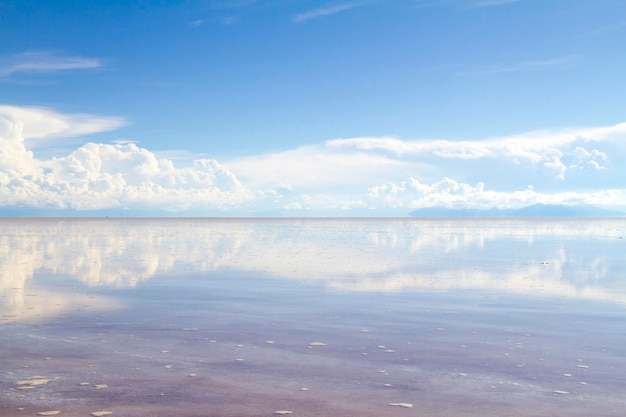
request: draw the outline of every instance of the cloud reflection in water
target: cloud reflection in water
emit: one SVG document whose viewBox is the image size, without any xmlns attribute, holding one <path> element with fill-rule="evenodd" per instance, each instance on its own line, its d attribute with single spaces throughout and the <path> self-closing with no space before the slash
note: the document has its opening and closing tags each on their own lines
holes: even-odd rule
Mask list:
<svg viewBox="0 0 626 417">
<path fill-rule="evenodd" d="M 619 271 L 625 271 L 624 242 L 620 233 L 626 223 L 622 220 L 550 220 L 488 219 L 465 220 L 373 219 L 96 219 L 5 219 L 0 222 L 0 307 L 5 316 L 41 310 L 41 303 L 28 303 L 26 292 L 45 281 L 61 277 L 71 277 L 90 287 L 132 288 L 156 276 L 180 277 L 215 272 L 237 271 L 318 284 L 347 291 L 388 291 L 473 289 L 622 302 L 626 300 L 626 286 L 618 280 Z M 68 294 L 47 290 L 48 308 L 75 305 L 80 297 L 78 293 Z M 100 300 L 102 307 L 108 302 Z"/>
</svg>

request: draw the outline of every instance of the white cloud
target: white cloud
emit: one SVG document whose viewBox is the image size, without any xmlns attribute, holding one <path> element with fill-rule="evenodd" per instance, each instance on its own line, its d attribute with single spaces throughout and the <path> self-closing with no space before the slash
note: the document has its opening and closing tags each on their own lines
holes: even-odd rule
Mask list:
<svg viewBox="0 0 626 417">
<path fill-rule="evenodd" d="M 299 189 L 305 188 L 314 191 L 351 188 L 361 186 L 370 183 L 377 178 L 395 176 L 397 172 L 411 169 L 412 163 L 399 160 L 380 154 L 350 150 L 346 152 L 323 146 L 306 146 L 287 151 L 241 158 L 225 162 L 228 167 L 236 173 L 241 180 L 251 184 L 256 188 L 268 188 L 280 184 L 285 184 L 291 187 Z"/>
<path fill-rule="evenodd" d="M 569 168 L 563 161 L 573 158 L 577 160 L 575 167 L 579 168 L 585 164 L 602 166 L 607 159 L 607 154 L 595 148 L 596 144 L 603 142 L 617 143 L 626 139 L 626 122 L 611 126 L 590 128 L 575 128 L 556 130 L 535 131 L 519 135 L 472 141 L 428 140 L 405 141 L 393 138 L 357 138 L 332 140 L 327 142 L 327 146 L 332 149 L 352 149 L 377 154 L 382 152 L 394 155 L 400 160 L 425 160 L 435 158 L 442 160 L 468 161 L 481 159 L 488 160 L 507 160 L 517 165 L 524 165 L 525 167 L 542 166 L 553 172 L 554 178 L 563 179 Z"/>
<path fill-rule="evenodd" d="M 102 67 L 100 59 L 75 56 L 65 56 L 57 52 L 51 51 L 28 51 L 11 56 L 11 57 L 0 60 L 0 77 L 9 77 L 15 74 L 22 73 L 47 73 L 61 71 L 83 69 L 92 69 Z"/>
<path fill-rule="evenodd" d="M 343 4 L 341 5 L 331 6 L 323 8 L 319 8 L 302 13 L 293 16 L 292 21 L 297 23 L 321 17 L 336 14 L 359 6 L 362 4 Z"/>
<path fill-rule="evenodd" d="M 249 198 L 248 194 L 234 175 L 215 160 L 196 160 L 192 167 L 179 169 L 175 167 L 172 161 L 165 159 L 160 160 L 151 152 L 132 143 L 116 145 L 88 143 L 64 158 L 56 158 L 45 164 L 50 170 L 47 176 L 56 190 L 61 190 L 66 197 L 65 202 L 78 209 L 95 209 L 115 207 L 159 208 L 167 211 L 186 210 L 194 208 L 208 208 L 221 209 L 238 204 Z M 42 191 L 49 191 L 51 187 L 43 187 Z"/>
<path fill-rule="evenodd" d="M 25 106 L 21 107 L 16 106 L 0 105 L 0 118 L 11 121 L 15 129 L 19 130 L 18 136 L 24 140 L 82 136 L 100 132 L 114 130 L 126 124 L 125 119 L 118 117 L 106 117 L 87 114 L 62 114 L 44 107 Z"/>
<path fill-rule="evenodd" d="M 509 208 L 517 208 L 539 203 L 546 204 L 563 204 L 567 205 L 584 204 L 590 205 L 623 203 L 626 196 L 626 191 L 622 189 L 608 189 L 589 192 L 575 192 L 569 191 L 553 193 L 543 193 L 535 191 L 534 186 L 529 186 L 525 189 L 512 191 L 497 191 L 488 189 L 483 182 L 473 185 L 459 182 L 449 178 L 445 178 L 432 184 L 423 184 L 413 177 L 404 181 L 397 183 L 391 182 L 373 186 L 369 188 L 370 204 L 382 203 L 391 208 L 403 208 L 408 211 L 412 209 L 430 207 L 489 209 L 495 207 L 504 209 Z"/>
<path fill-rule="evenodd" d="M 50 109 L 34 107 L 0 106 L 0 206 L 18 207 L 88 209 L 127 208 L 131 210 L 151 209 L 211 214 L 222 212 L 241 215 L 255 213 L 303 215 L 330 214 L 348 215 L 375 209 L 377 214 L 401 214 L 416 208 L 431 206 L 485 208 L 512 208 L 538 203 L 585 203 L 617 206 L 626 204 L 623 180 L 626 170 L 620 162 L 626 157 L 626 123 L 603 127 L 539 131 L 511 136 L 472 141 L 430 140 L 405 140 L 389 137 L 370 137 L 338 139 L 285 151 L 219 161 L 183 152 L 153 152 L 132 142 L 120 140 L 112 143 L 85 143 L 62 156 L 46 159 L 39 158 L 32 151 L 33 141 L 56 142 L 68 136 L 81 136 L 115 128 L 124 124 L 123 118 L 62 114 Z"/>
<path fill-rule="evenodd" d="M 154 153 L 133 143 L 100 144 L 87 143 L 64 157 L 47 160 L 37 160 L 26 146 L 27 138 L 47 138 L 62 135 L 82 135 L 110 129 L 121 124 L 122 120 L 85 115 L 63 115 L 48 109 L 28 107 L 1 106 L 0 111 L 0 206 L 24 206 L 44 208 L 100 209 L 107 208 L 156 208 L 164 210 L 209 209 L 221 209 L 238 204 L 250 197 L 232 172 L 213 160 L 197 159 L 191 168 L 178 169 L 169 159 L 158 159 Z"/>
</svg>

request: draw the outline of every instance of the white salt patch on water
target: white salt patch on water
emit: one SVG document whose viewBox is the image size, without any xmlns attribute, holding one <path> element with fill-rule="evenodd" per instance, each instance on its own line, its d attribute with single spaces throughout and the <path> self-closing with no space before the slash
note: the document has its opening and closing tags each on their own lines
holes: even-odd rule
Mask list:
<svg viewBox="0 0 626 417">
<path fill-rule="evenodd" d="M 20 381 L 16 382 L 16 385 L 24 385 L 32 387 L 46 384 L 50 381 L 52 381 L 55 379 L 48 379 L 39 378 L 35 379 L 32 379 Z"/>
<path fill-rule="evenodd" d="M 312 347 L 319 346 L 326 346 L 329 344 L 322 342 L 313 342 L 308 345 Z"/>
<path fill-rule="evenodd" d="M 273 413 L 279 415 L 284 415 L 293 414 L 293 411 L 285 410 L 278 410 Z"/>
<path fill-rule="evenodd" d="M 50 411 L 38 412 L 37 415 L 42 416 L 50 416 L 59 414 L 62 411 L 58 410 L 53 410 L 55 411 Z"/>
<path fill-rule="evenodd" d="M 387 404 L 390 406 L 394 406 L 406 408 L 412 408 L 413 406 L 413 404 L 409 403 L 391 403 Z"/>
</svg>

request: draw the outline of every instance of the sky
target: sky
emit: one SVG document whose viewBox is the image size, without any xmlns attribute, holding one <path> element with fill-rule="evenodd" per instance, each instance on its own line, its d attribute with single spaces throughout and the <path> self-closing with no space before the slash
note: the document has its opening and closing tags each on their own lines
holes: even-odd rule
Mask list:
<svg viewBox="0 0 626 417">
<path fill-rule="evenodd" d="M 418 208 L 519 208 L 535 204 L 587 204 L 626 211 L 626 3 L 622 0 L 197 0 L 193 1 L 55 0 L 0 0 L 0 213 L 53 215 L 292 216 L 374 216 L 405 215 Z"/>
</svg>

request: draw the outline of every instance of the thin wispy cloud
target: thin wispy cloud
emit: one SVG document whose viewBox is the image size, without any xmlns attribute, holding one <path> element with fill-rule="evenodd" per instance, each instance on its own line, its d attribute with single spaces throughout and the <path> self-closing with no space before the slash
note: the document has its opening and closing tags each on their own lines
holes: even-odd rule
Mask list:
<svg viewBox="0 0 626 417">
<path fill-rule="evenodd" d="M 587 30 L 576 35 L 571 38 L 573 39 L 583 39 L 600 37 L 604 37 L 619 36 L 620 32 L 626 30 L 626 21 L 621 21 L 616 23 L 600 26 L 595 27 Z"/>
<path fill-rule="evenodd" d="M 228 17 L 223 18 L 221 23 L 226 26 L 235 24 L 239 22 L 239 20 L 235 17 L 230 16 Z"/>
<path fill-rule="evenodd" d="M 580 56 L 569 55 L 571 56 L 566 56 L 543 60 L 526 61 L 517 63 L 480 67 L 458 72 L 457 75 L 469 76 L 491 74 L 513 73 L 535 71 L 547 69 L 559 69 L 571 67 Z"/>
<path fill-rule="evenodd" d="M 101 67 L 102 63 L 99 59 L 76 56 L 67 56 L 57 52 L 51 51 L 28 51 L 11 56 L 11 57 L 0 60 L 0 77 L 9 77 L 16 74 L 23 73 L 49 73 L 61 71 L 88 69 L 93 69 Z"/>
<path fill-rule="evenodd" d="M 198 27 L 203 26 L 206 22 L 206 21 L 202 19 L 198 19 L 191 22 L 190 25 L 194 27 Z"/>
<path fill-rule="evenodd" d="M 214 1 L 210 2 L 210 8 L 218 10 L 225 9 L 236 9 L 248 7 L 257 4 L 257 0 L 227 0 L 223 1 Z"/>
<path fill-rule="evenodd" d="M 520 2 L 522 0 L 482 0 L 473 5 L 472 8 L 477 8 L 492 7 L 504 5 L 514 3 Z"/>
<path fill-rule="evenodd" d="M 414 5 L 421 7 L 434 7 L 443 6 L 458 11 L 469 11 L 477 9 L 490 8 L 505 6 L 520 3 L 525 0 L 414 0 Z"/>
<path fill-rule="evenodd" d="M 345 4 L 327 7 L 323 8 L 319 8 L 298 14 L 292 17 L 292 22 L 298 23 L 313 19 L 336 14 L 345 11 L 361 6 L 363 4 L 357 3 L 352 4 Z"/>
</svg>

